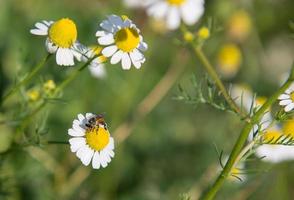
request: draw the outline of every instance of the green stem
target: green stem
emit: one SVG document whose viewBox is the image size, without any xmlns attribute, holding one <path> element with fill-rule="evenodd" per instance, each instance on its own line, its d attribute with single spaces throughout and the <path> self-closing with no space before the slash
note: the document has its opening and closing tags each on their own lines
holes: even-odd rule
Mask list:
<svg viewBox="0 0 294 200">
<path fill-rule="evenodd" d="M 195 44 L 192 44 L 193 48 L 195 54 L 202 64 L 203 65 L 207 72 L 214 81 L 217 86 L 227 102 L 231 108 L 233 110 L 237 113 L 239 113 L 242 117 L 246 117 L 244 115 L 229 94 L 226 89 L 224 85 L 218 76 L 216 72 L 211 64 L 208 60 L 204 53 L 203 53 L 202 49 Z"/>
<path fill-rule="evenodd" d="M 229 176 L 232 169 L 235 164 L 242 149 L 247 139 L 250 132 L 255 124 L 259 122 L 261 118 L 269 107 L 275 102 L 279 95 L 283 93 L 290 85 L 292 82 L 291 76 L 284 85 L 266 101 L 260 109 L 252 116 L 251 121 L 252 122 L 246 122 L 246 123 L 240 134 L 239 138 L 238 138 L 230 155 L 229 159 L 220 175 L 218 177 L 215 182 L 207 192 L 203 195 L 201 199 L 205 200 L 209 200 L 213 199 L 216 194 L 223 184 L 226 178 Z"/>
<path fill-rule="evenodd" d="M 6 100 L 12 95 L 23 85 L 24 85 L 30 81 L 40 70 L 48 60 L 52 54 L 49 54 L 41 60 L 33 69 L 30 73 L 30 74 L 25 77 L 24 79 L 19 82 L 5 95 L 3 97 L 2 103 Z"/>
</svg>

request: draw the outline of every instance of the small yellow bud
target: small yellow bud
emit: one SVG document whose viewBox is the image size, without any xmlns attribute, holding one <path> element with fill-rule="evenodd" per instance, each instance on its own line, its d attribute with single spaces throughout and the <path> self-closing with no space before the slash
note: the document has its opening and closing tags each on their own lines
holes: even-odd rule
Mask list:
<svg viewBox="0 0 294 200">
<path fill-rule="evenodd" d="M 102 49 L 102 47 L 97 45 L 92 45 L 94 46 L 90 46 L 90 49 L 93 51 L 94 55 L 99 55 L 101 53 Z"/>
<path fill-rule="evenodd" d="M 40 94 L 38 90 L 34 89 L 31 90 L 27 92 L 27 97 L 28 97 L 30 101 L 36 101 L 40 98 Z"/>
<path fill-rule="evenodd" d="M 197 33 L 197 34 L 200 39 L 205 40 L 209 38 L 210 36 L 210 32 L 208 28 L 206 27 L 201 27 Z"/>
<path fill-rule="evenodd" d="M 234 76 L 238 71 L 240 67 L 242 60 L 242 55 L 240 50 L 238 46 L 234 44 L 225 44 L 220 50 L 218 54 L 218 69 L 220 73 L 224 76 L 229 78 Z"/>
<path fill-rule="evenodd" d="M 194 40 L 194 35 L 190 32 L 188 31 L 184 33 L 184 39 L 186 42 L 190 42 Z"/>
<path fill-rule="evenodd" d="M 56 85 L 54 81 L 50 79 L 50 80 L 47 81 L 43 84 L 44 90 L 48 92 L 49 91 L 53 91 L 54 89 L 55 91 Z"/>
</svg>

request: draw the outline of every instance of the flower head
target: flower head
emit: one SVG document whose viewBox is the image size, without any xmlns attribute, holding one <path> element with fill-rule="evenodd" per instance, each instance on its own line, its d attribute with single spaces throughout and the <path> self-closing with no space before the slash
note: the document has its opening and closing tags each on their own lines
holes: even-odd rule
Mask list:
<svg viewBox="0 0 294 200">
<path fill-rule="evenodd" d="M 77 119 L 74 120 L 72 127 L 68 130 L 68 134 L 73 137 L 69 140 L 71 151 L 76 153 L 77 156 L 81 161 L 84 165 L 88 166 L 92 160 L 92 167 L 99 170 L 100 166 L 104 168 L 109 164 L 114 155 L 114 141 L 109 132 L 106 124 L 100 115 L 95 115 L 91 113 L 86 113 L 86 115 L 79 114 Z"/>
<path fill-rule="evenodd" d="M 145 61 L 145 58 L 142 52 L 147 50 L 147 43 L 143 42 L 143 38 L 140 34 L 140 30 L 136 26 L 130 19 L 125 16 L 120 17 L 115 15 L 110 15 L 107 19 L 103 21 L 100 25 L 103 30 L 96 31 L 96 35 L 98 38 L 98 43 L 103 46 L 105 46 L 102 51 L 102 54 L 106 57 L 111 57 L 110 62 L 112 64 L 118 64 L 121 60 L 122 68 L 126 70 L 130 69 L 132 63 L 138 70 Z"/>
<path fill-rule="evenodd" d="M 203 14 L 204 12 L 204 0 L 156 0 L 147 4 L 148 8 L 147 13 L 151 16 L 158 19 L 164 19 L 166 22 L 168 28 L 172 30 L 177 29 L 180 25 L 182 19 L 184 23 L 188 25 L 192 25 L 196 23 Z"/>
<path fill-rule="evenodd" d="M 279 96 L 278 99 L 280 100 L 279 104 L 284 107 L 285 112 L 289 112 L 293 110 L 294 106 L 294 85 L 291 85 L 285 92 L 285 93 Z"/>
<path fill-rule="evenodd" d="M 53 21 L 45 21 L 39 22 L 35 24 L 35 28 L 30 30 L 31 33 L 35 35 L 47 36 L 46 43 L 45 43 L 47 51 L 50 53 L 56 53 L 56 64 L 63 66 L 70 66 L 74 65 L 74 57 L 79 60 L 80 54 L 76 49 L 76 45 L 78 44 L 77 39 L 77 29 L 75 23 L 71 19 L 63 18 L 55 22 Z"/>
<path fill-rule="evenodd" d="M 36 89 L 32 89 L 27 92 L 27 96 L 30 101 L 34 102 L 39 100 L 41 96 L 40 91 Z"/>
<path fill-rule="evenodd" d="M 251 19 L 248 13 L 244 10 L 237 10 L 237 11 L 233 13 L 233 14 L 230 18 L 228 24 L 228 31 L 229 35 L 236 39 L 241 41 L 245 39 L 247 37 L 251 30 L 252 24 Z"/>
</svg>

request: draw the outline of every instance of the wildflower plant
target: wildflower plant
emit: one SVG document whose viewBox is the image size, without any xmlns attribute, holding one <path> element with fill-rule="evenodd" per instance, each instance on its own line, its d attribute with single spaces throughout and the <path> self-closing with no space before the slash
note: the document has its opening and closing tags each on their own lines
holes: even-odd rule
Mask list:
<svg viewBox="0 0 294 200">
<path fill-rule="evenodd" d="M 111 170 L 113 180 L 125 178 L 131 170 L 124 171 L 124 167 L 133 167 L 135 162 L 129 162 L 130 158 L 139 155 L 142 167 L 150 162 L 143 162 L 140 152 L 145 144 L 148 137 L 142 136 L 144 142 L 136 141 L 136 145 L 124 142 L 149 113 L 151 113 L 172 88 L 178 83 L 178 91 L 174 98 L 178 102 L 183 101 L 197 108 L 203 104 L 211 107 L 221 113 L 227 112 L 241 123 L 242 128 L 234 128 L 234 133 L 238 136 L 228 155 L 224 150 L 219 151 L 219 145 L 215 145 L 219 164 L 212 172 L 218 175 L 207 188 L 197 188 L 198 199 L 214 199 L 226 180 L 243 182 L 251 179 L 247 175 L 257 169 L 250 169 L 250 160 L 255 158 L 258 162 L 277 163 L 294 159 L 294 91 L 293 87 L 294 75 L 294 64 L 285 82 L 275 89 L 271 88 L 264 94 L 250 88 L 249 84 L 238 85 L 239 78 L 246 80 L 241 73 L 248 68 L 246 45 L 253 45 L 249 42 L 251 35 L 256 35 L 253 22 L 248 11 L 240 9 L 221 17 L 230 19 L 221 25 L 225 30 L 219 28 L 219 24 L 210 17 L 204 0 L 150 0 L 146 1 L 126 0 L 125 5 L 132 8 L 139 8 L 138 14 L 131 18 L 125 15 L 109 14 L 101 21 L 93 20 L 97 27 L 92 27 L 93 33 L 89 35 L 84 35 L 73 20 L 66 17 L 52 21 L 45 20 L 37 22 L 29 32 L 37 36 L 45 36 L 45 56 L 26 74 L 12 82 L 1 98 L 0 125 L 10 132 L 9 146 L 0 153 L 0 172 L 3 164 L 1 159 L 11 152 L 21 150 L 40 162 L 52 174 L 57 185 L 56 190 L 59 194 L 58 199 L 68 199 L 90 174 L 97 173 L 106 186 L 110 179 L 104 182 Z M 165 119 L 155 120 L 156 124 L 146 131 L 156 139 L 167 136 L 154 134 L 160 123 L 160 130 L 187 131 L 181 121 L 170 120 L 168 127 L 164 127 Z M 55 140 L 53 131 L 49 125 L 52 120 L 64 131 L 58 134 L 65 140 Z M 149 48 L 155 52 L 151 57 L 160 61 L 158 66 L 145 65 L 149 55 L 145 53 Z M 187 87 L 178 82 L 183 74 L 187 75 L 188 70 L 194 74 Z M 157 33 L 151 33 L 146 20 L 160 20 Z M 56 162 L 62 158 L 56 153 L 47 153 L 52 150 L 58 152 L 62 149 L 58 145 L 66 145 L 63 152 L 69 152 L 63 162 Z M 128 96 L 128 92 L 133 94 L 146 92 L 148 84 L 155 82 L 159 79 L 147 93 L 133 100 Z M 174 56 L 161 56 L 161 51 L 170 53 L 168 45 L 176 47 Z M 149 73 L 167 63 L 172 64 L 156 75 Z M 145 30 L 154 38 L 154 43 L 145 42 Z M 90 71 L 91 75 L 101 80 L 95 80 L 89 76 L 83 76 L 82 73 L 87 67 Z M 124 156 L 130 148 L 138 149 L 135 155 Z M 70 119 L 58 121 L 69 113 L 65 105 L 70 105 Z M 184 193 L 179 199 L 195 199 L 189 194 Z M 161 151 L 155 148 L 150 150 L 150 156 Z M 196 60 L 197 70 L 187 67 L 194 64 Z M 108 126 L 108 121 L 114 120 L 114 126 Z M 161 148 L 173 146 L 167 142 Z M 158 171 L 144 170 L 143 174 Z M 208 185 L 201 182 L 194 185 L 198 186 Z M 91 80 L 87 84 L 83 84 L 84 79 Z M 114 174 L 111 167 L 105 170 L 110 164 L 115 170 Z M 85 43 L 79 38 L 88 38 Z M 84 109 L 93 110 L 85 114 Z M 126 148 L 119 148 L 123 142 Z M 220 34 L 225 34 L 225 38 L 220 38 Z M 103 112 L 110 113 L 106 118 Z M 121 68 L 111 66 L 120 64 Z M 180 136 L 182 142 L 187 138 Z M 74 94 L 68 95 L 67 89 Z M 293 31 L 294 24 L 289 23 Z M 54 67 L 55 65 L 72 67 Z M 110 188 L 111 192 L 118 188 Z M 119 117 L 124 119 L 119 123 Z M 213 129 L 214 134 L 219 130 Z M 51 112 L 51 108 L 58 109 Z M 141 126 L 138 130 L 140 136 Z M 52 56 L 56 61 L 51 61 Z M 78 85 L 72 84 L 76 81 Z"/>
</svg>

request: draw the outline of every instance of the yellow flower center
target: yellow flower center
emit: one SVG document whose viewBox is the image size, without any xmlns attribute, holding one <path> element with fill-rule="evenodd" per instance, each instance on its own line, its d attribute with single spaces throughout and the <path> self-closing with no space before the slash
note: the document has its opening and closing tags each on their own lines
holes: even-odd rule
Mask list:
<svg viewBox="0 0 294 200">
<path fill-rule="evenodd" d="M 56 85 L 54 81 L 50 79 L 51 80 L 46 81 L 43 85 L 43 86 L 46 92 L 47 91 L 51 91 L 55 90 L 56 86 Z"/>
<path fill-rule="evenodd" d="M 110 135 L 109 131 L 104 128 L 100 127 L 96 127 L 91 129 L 86 130 L 86 141 L 90 148 L 94 149 L 92 150 L 100 151 L 105 148 L 108 144 L 110 139 Z"/>
<path fill-rule="evenodd" d="M 268 132 L 267 130 L 263 136 L 264 141 L 266 141 L 272 143 L 278 139 L 282 134 L 277 130 L 268 130 Z"/>
<path fill-rule="evenodd" d="M 140 41 L 139 35 L 137 31 L 133 28 L 124 28 L 120 30 L 115 34 L 114 40 L 115 39 L 116 44 L 119 49 L 125 52 L 129 52 L 136 48 L 138 45 Z"/>
<path fill-rule="evenodd" d="M 283 133 L 286 135 L 292 135 L 290 136 L 294 137 L 294 119 L 290 120 L 284 123 L 283 128 Z"/>
<path fill-rule="evenodd" d="M 67 48 L 71 47 L 76 40 L 77 38 L 77 31 L 75 23 L 71 20 L 67 18 L 62 18 L 64 19 L 61 19 L 52 24 L 49 29 L 49 37 L 52 42 L 58 46 L 63 48 Z"/>
<path fill-rule="evenodd" d="M 292 101 L 293 103 L 294 101 L 294 92 L 291 92 L 290 97 Z"/>
<path fill-rule="evenodd" d="M 174 5 L 178 6 L 185 2 L 187 0 L 167 0 L 168 3 Z"/>
</svg>

